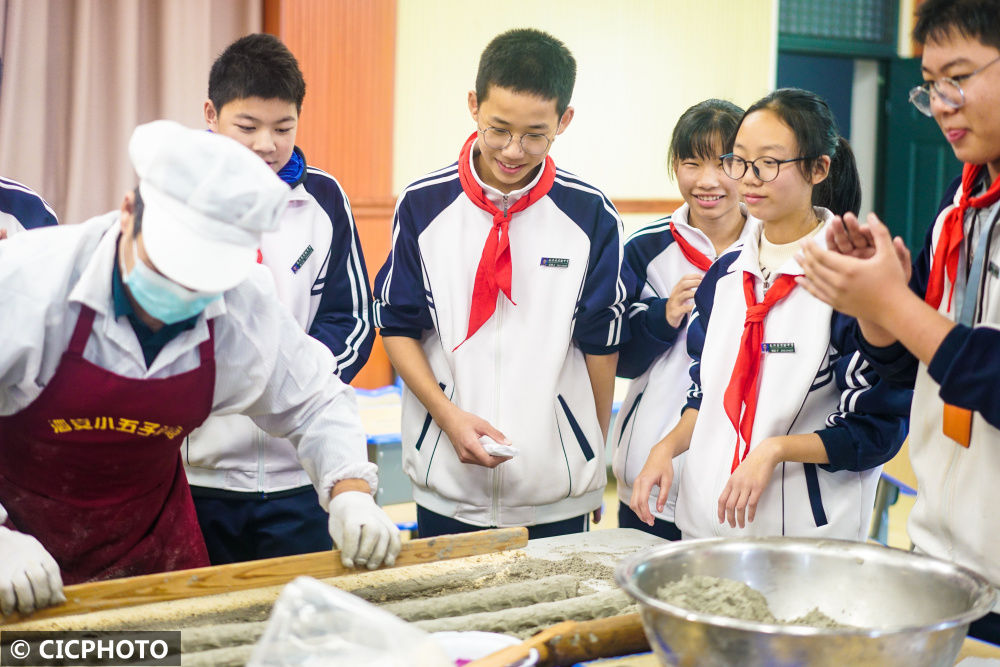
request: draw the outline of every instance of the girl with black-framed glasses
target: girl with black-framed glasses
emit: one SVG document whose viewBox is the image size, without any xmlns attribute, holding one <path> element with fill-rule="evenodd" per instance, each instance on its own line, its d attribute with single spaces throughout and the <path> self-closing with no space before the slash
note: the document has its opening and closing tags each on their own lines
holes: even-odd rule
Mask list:
<svg viewBox="0 0 1000 667">
<path fill-rule="evenodd" d="M 780 89 L 753 104 L 743 116 L 730 151 L 721 158 L 724 170 L 736 181 L 750 214 L 744 247 L 719 258 L 699 285 L 688 333 L 692 385 L 679 424 L 654 447 L 635 484 L 630 506 L 643 520 L 650 517 L 644 502 L 653 486 L 661 487 L 656 509 L 661 508 L 671 484 L 679 484 L 675 520 L 684 537 L 728 535 L 785 535 L 866 540 L 881 466 L 897 452 L 904 437 L 909 391 L 891 389 L 862 361 L 853 336 L 857 321 L 837 313 L 794 283 L 802 272 L 795 257 L 801 241 L 818 236 L 841 213 L 857 210 L 861 202 L 858 174 L 849 145 L 839 134 L 827 103 L 813 93 L 797 89 Z M 686 450 L 686 460 L 678 481 L 672 478 L 672 457 Z"/>
</svg>

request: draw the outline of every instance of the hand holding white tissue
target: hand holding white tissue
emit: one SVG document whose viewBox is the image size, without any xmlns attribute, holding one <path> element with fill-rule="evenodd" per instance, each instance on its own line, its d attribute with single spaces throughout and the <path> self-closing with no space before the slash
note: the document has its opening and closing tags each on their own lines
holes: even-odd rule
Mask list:
<svg viewBox="0 0 1000 667">
<path fill-rule="evenodd" d="M 502 444 L 497 442 L 488 436 L 484 435 L 479 438 L 480 443 L 482 444 L 485 451 L 492 456 L 511 458 L 519 454 L 519 450 L 515 446 Z"/>
<path fill-rule="evenodd" d="M 366 565 L 368 569 L 374 569 L 383 564 L 393 565 L 401 547 L 401 543 L 398 528 L 388 516 L 375 502 L 369 493 L 358 491 L 345 491 L 332 498 L 329 504 L 329 531 L 333 540 L 341 551 L 341 558 L 345 568 Z"/>
<path fill-rule="evenodd" d="M 60 571 L 55 560 L 35 537 L 0 526 L 0 580 L 0 614 L 8 615 L 16 611 L 27 614 L 41 608 L 66 601 Z"/>
</svg>

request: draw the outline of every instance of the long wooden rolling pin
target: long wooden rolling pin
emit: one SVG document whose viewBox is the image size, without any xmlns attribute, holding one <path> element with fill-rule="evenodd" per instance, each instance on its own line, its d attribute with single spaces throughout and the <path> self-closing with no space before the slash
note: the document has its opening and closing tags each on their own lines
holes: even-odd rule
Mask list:
<svg viewBox="0 0 1000 667">
<path fill-rule="evenodd" d="M 586 660 L 632 654 L 649 650 L 649 644 L 643 630 L 639 613 L 635 613 L 588 621 L 564 621 L 540 632 L 520 644 L 506 648 L 467 664 L 467 667 L 507 667 L 528 657 L 532 648 L 539 652 L 538 667 L 551 667 L 555 665 L 569 665 Z"/>
<path fill-rule="evenodd" d="M 262 587 L 282 585 L 299 576 L 306 575 L 321 579 L 367 571 L 347 568 L 342 565 L 339 550 L 328 551 L 147 575 L 74 585 L 65 587 L 66 603 L 40 610 L 28 616 L 16 614 L 2 618 L 4 623 L 72 615 L 107 609 L 217 594 Z M 527 528 L 516 527 L 405 541 L 393 567 L 398 567 L 521 548 L 528 544 Z"/>
</svg>

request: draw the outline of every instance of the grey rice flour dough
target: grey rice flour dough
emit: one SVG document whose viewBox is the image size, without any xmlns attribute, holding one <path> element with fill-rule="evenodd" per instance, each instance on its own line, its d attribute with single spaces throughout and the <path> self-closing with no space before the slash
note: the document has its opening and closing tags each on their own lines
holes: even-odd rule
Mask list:
<svg viewBox="0 0 1000 667">
<path fill-rule="evenodd" d="M 764 595 L 759 591 L 739 581 L 702 575 L 684 575 L 680 580 L 661 586 L 657 591 L 657 598 L 677 606 L 697 612 L 769 624 L 802 625 L 823 628 L 841 628 L 846 626 L 835 621 L 815 608 L 800 617 L 789 620 L 778 619 L 771 611 Z"/>
</svg>

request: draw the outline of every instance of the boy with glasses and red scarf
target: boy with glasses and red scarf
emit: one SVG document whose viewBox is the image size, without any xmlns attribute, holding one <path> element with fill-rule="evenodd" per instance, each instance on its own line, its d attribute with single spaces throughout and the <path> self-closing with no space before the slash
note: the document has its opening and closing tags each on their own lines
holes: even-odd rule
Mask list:
<svg viewBox="0 0 1000 667">
<path fill-rule="evenodd" d="M 828 252 L 809 244 L 803 248 L 804 287 L 839 310 L 859 317 L 861 349 L 885 380 L 914 388 L 910 419 L 910 456 L 918 484 L 918 497 L 909 518 L 908 531 L 916 549 L 972 568 L 1000 587 L 1000 516 L 990 507 L 1000 499 L 996 491 L 1000 460 L 1000 397 L 996 390 L 1000 367 L 1000 268 L 1000 246 L 997 242 L 997 223 L 1000 218 L 1000 114 L 1000 3 L 996 0 L 929 0 L 919 7 L 913 37 L 925 46 L 921 60 L 925 82 L 911 91 L 910 99 L 921 112 L 934 118 L 965 168 L 951 185 L 917 259 L 911 266 L 907 249 L 874 215 L 865 227 L 849 216 L 829 233 Z M 970 626 L 970 635 L 1000 643 L 1000 616 L 991 614 Z"/>
<path fill-rule="evenodd" d="M 401 193 L 394 218 L 392 251 L 375 282 L 375 317 L 390 358 L 404 382 L 402 435 L 405 470 L 412 480 L 421 537 L 493 527 L 528 526 L 532 538 L 586 530 L 589 513 L 600 507 L 606 480 L 604 445 L 610 418 L 617 351 L 622 335 L 626 291 L 619 274 L 622 260 L 621 220 L 602 192 L 555 166 L 547 151 L 572 120 L 571 94 L 575 80 L 576 61 L 562 42 L 545 33 L 528 29 L 503 32 L 486 47 L 480 61 L 475 90 L 468 93 L 468 107 L 476 127 L 462 147 L 456 163 L 415 181 Z"/>
</svg>

